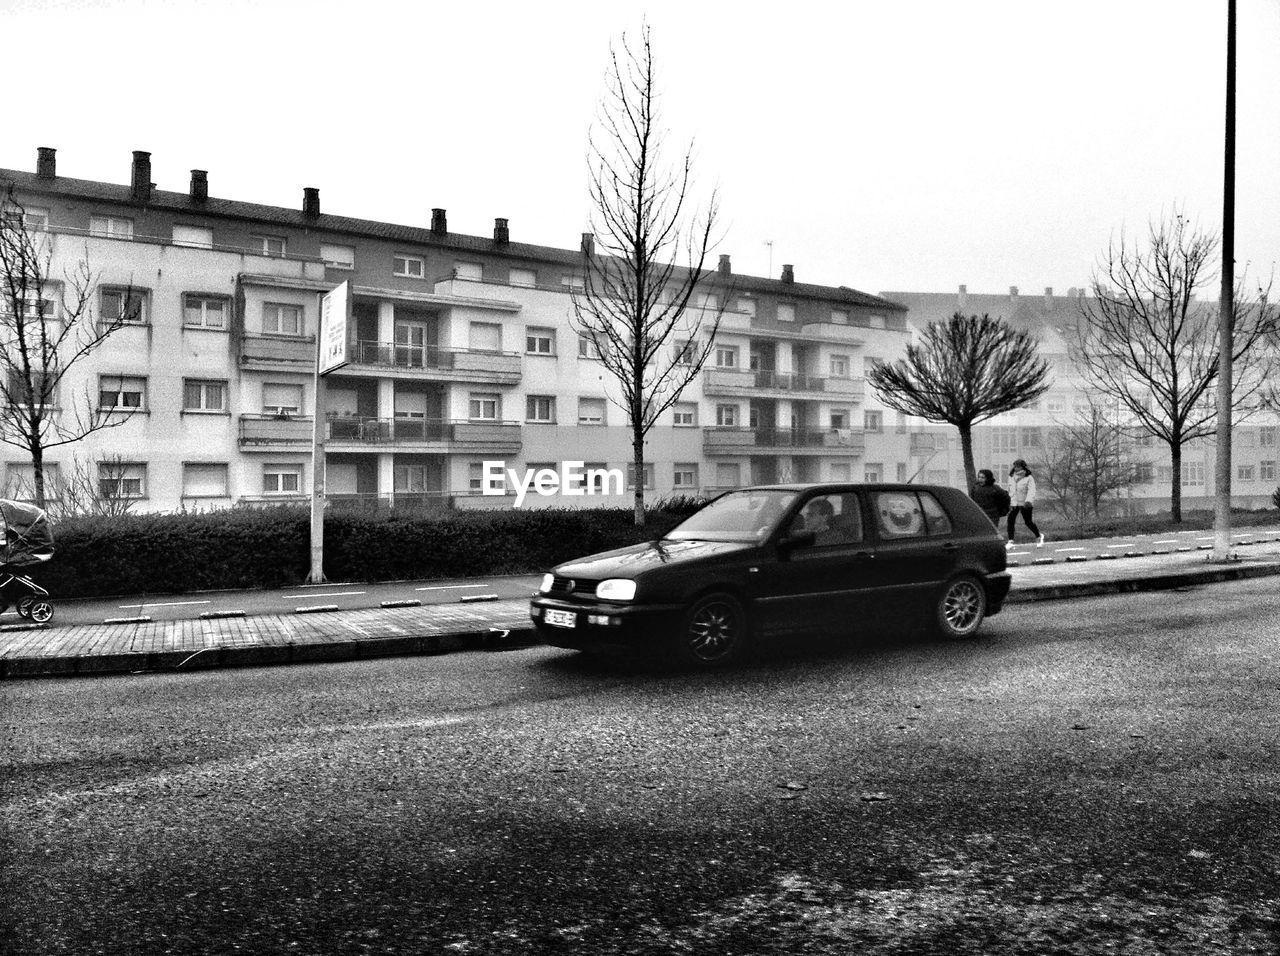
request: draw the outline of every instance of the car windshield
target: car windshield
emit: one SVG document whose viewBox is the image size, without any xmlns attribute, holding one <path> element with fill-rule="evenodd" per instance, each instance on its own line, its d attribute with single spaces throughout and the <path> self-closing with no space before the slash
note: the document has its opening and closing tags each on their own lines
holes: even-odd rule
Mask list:
<svg viewBox="0 0 1280 956">
<path fill-rule="evenodd" d="M 798 495 L 794 491 L 754 489 L 728 493 L 718 498 L 680 524 L 667 535 L 668 539 L 740 542 L 762 542 L 775 527 L 781 517 Z"/>
</svg>

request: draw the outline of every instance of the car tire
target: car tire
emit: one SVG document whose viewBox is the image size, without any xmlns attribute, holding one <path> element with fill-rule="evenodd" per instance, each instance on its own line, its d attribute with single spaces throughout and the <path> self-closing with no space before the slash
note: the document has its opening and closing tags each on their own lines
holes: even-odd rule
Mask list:
<svg viewBox="0 0 1280 956">
<path fill-rule="evenodd" d="M 730 593 L 716 592 L 701 596 L 690 606 L 684 617 L 682 626 L 674 647 L 675 655 L 680 663 L 702 669 L 711 669 L 725 666 L 742 656 L 749 642 L 747 619 L 742 603 Z"/>
<path fill-rule="evenodd" d="M 940 593 L 935 610 L 935 626 L 942 636 L 951 639 L 965 639 L 974 636 L 978 631 L 986 614 L 986 593 L 980 581 L 969 574 L 950 580 Z"/>
</svg>

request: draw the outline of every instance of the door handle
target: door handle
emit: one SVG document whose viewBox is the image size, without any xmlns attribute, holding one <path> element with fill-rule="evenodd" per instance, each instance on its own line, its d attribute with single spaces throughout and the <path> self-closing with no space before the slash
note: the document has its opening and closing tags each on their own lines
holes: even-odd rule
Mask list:
<svg viewBox="0 0 1280 956">
<path fill-rule="evenodd" d="M 959 545 L 953 542 L 949 542 L 942 545 L 942 550 L 947 551 L 954 551 L 959 549 Z"/>
<path fill-rule="evenodd" d="M 865 559 L 869 560 L 874 557 L 874 553 L 866 551 L 859 551 L 854 553 L 853 557 L 856 559 Z"/>
</svg>

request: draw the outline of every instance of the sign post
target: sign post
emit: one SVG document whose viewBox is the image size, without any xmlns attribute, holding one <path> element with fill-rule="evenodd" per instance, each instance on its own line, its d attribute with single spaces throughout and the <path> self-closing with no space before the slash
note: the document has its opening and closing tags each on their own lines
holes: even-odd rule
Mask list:
<svg viewBox="0 0 1280 956">
<path fill-rule="evenodd" d="M 349 279 L 321 297 L 319 327 L 317 337 L 317 356 L 313 387 L 313 421 L 310 544 L 311 548 L 311 566 L 307 579 L 308 583 L 319 584 L 326 580 L 323 570 L 323 520 L 325 497 L 324 423 L 323 418 L 325 376 L 349 363 L 348 348 L 348 330 L 351 308 L 351 287 Z"/>
</svg>

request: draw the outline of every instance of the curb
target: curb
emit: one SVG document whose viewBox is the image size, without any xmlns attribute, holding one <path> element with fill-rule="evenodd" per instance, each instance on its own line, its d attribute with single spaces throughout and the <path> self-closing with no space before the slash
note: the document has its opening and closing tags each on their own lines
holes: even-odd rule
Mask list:
<svg viewBox="0 0 1280 956">
<path fill-rule="evenodd" d="M 1116 579 L 1093 582 L 1076 582 L 1053 585 L 1033 585 L 1021 587 L 1011 592 L 1005 603 L 1024 603 L 1121 593 L 1133 593 L 1173 589 L 1197 585 L 1280 575 L 1280 564 L 1212 567 L 1126 579 Z"/>
</svg>

